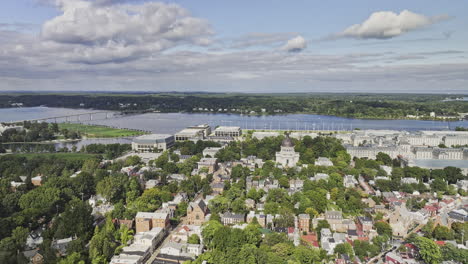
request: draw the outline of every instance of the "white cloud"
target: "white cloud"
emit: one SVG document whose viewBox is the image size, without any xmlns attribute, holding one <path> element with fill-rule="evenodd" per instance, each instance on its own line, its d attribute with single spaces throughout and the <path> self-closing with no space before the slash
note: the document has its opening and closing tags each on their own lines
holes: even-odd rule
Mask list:
<svg viewBox="0 0 468 264">
<path fill-rule="evenodd" d="M 300 51 L 307 47 L 306 39 L 294 33 L 254 33 L 234 39 L 226 40 L 227 44 L 215 52 L 210 52 L 211 44 L 207 49 L 197 47 L 210 42 L 211 30 L 207 23 L 191 16 L 181 6 L 153 3 L 140 4 L 120 0 L 102 1 L 98 4 L 87 1 L 61 1 L 62 14 L 44 24 L 41 36 L 28 31 L 12 30 L 10 25 L 0 25 L 0 90 L 100 90 L 193 91 L 200 90 L 217 92 L 236 91 L 250 92 L 337 91 L 394 91 L 398 87 L 403 91 L 465 91 L 468 81 L 465 53 L 451 50 L 424 50 L 417 54 L 393 53 L 388 51 L 330 54 L 299 53 L 293 56 L 284 51 Z M 238 44 L 238 50 L 228 45 Z M 176 32 L 173 25 L 178 25 Z"/>
<path fill-rule="evenodd" d="M 125 4 L 111 5 L 96 5 L 88 1 L 74 0 L 57 0 L 57 4 L 64 13 L 44 23 L 42 29 L 41 36 L 44 41 L 49 41 L 69 46 L 83 54 L 83 57 L 78 59 L 92 63 L 111 62 L 114 58 L 118 62 L 122 60 L 129 60 L 178 46 L 187 44 L 203 46 L 209 44 L 212 32 L 210 26 L 205 20 L 193 17 L 184 9 L 177 5 L 152 2 L 136 5 Z"/>
<path fill-rule="evenodd" d="M 287 43 L 281 48 L 289 52 L 299 52 L 303 50 L 307 47 L 307 42 L 302 36 L 298 36 L 296 37 L 291 39 L 287 41 Z"/>
<path fill-rule="evenodd" d="M 360 24 L 356 24 L 349 27 L 342 32 L 333 37 L 347 37 L 363 39 L 384 39 L 396 37 L 411 31 L 417 30 L 443 20 L 448 19 L 447 15 L 431 17 L 411 12 L 407 10 L 403 10 L 399 14 L 389 11 L 373 12 L 367 20 Z"/>
</svg>

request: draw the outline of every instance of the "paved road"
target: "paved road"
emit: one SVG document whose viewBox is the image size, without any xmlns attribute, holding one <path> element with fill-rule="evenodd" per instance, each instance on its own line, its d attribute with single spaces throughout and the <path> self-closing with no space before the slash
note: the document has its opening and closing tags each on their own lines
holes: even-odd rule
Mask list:
<svg viewBox="0 0 468 264">
<path fill-rule="evenodd" d="M 151 256 L 147 261 L 146 264 L 152 264 L 155 259 L 160 252 L 160 249 L 169 242 L 173 234 L 182 226 L 186 224 L 186 217 L 182 217 L 180 223 L 170 231 L 163 241 L 163 242 L 160 243 L 159 247 L 155 249 Z"/>
</svg>

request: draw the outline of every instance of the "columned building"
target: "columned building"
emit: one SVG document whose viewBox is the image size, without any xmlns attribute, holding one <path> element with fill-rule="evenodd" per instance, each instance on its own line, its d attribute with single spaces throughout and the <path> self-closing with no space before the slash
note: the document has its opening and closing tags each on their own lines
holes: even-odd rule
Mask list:
<svg viewBox="0 0 468 264">
<path fill-rule="evenodd" d="M 285 139 L 284 139 L 282 143 L 280 152 L 276 152 L 276 162 L 281 164 L 284 167 L 292 167 L 296 166 L 296 165 L 299 160 L 300 154 L 294 151 L 294 145 L 292 141 L 287 134 Z"/>
</svg>

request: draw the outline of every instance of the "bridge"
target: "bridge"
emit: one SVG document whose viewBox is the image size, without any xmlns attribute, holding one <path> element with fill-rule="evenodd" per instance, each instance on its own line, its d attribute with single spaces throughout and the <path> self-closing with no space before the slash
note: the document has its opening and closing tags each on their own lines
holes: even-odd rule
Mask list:
<svg viewBox="0 0 468 264">
<path fill-rule="evenodd" d="M 67 123 L 71 122 L 75 122 L 79 123 L 85 121 L 101 120 L 104 119 L 115 118 L 115 116 L 119 114 L 118 112 L 104 111 L 94 111 L 94 112 L 66 115 L 56 116 L 43 118 L 24 120 L 16 121 L 12 121 L 11 123 L 34 122 L 47 122 L 52 123 L 63 122 Z"/>
</svg>

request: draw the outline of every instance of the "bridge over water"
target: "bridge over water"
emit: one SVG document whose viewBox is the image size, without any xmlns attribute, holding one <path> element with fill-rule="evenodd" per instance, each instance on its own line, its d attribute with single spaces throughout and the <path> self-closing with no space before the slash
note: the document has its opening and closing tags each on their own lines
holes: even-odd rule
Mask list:
<svg viewBox="0 0 468 264">
<path fill-rule="evenodd" d="M 18 121 L 14 121 L 14 123 L 31 122 L 47 122 L 52 123 L 63 122 L 67 123 L 70 122 L 75 122 L 79 123 L 85 121 L 99 120 L 106 119 L 114 118 L 118 115 L 120 115 L 121 114 L 117 112 L 105 111 L 94 111 L 92 112 L 84 113 L 67 115 L 55 116 L 43 118 L 24 120 Z"/>
</svg>

